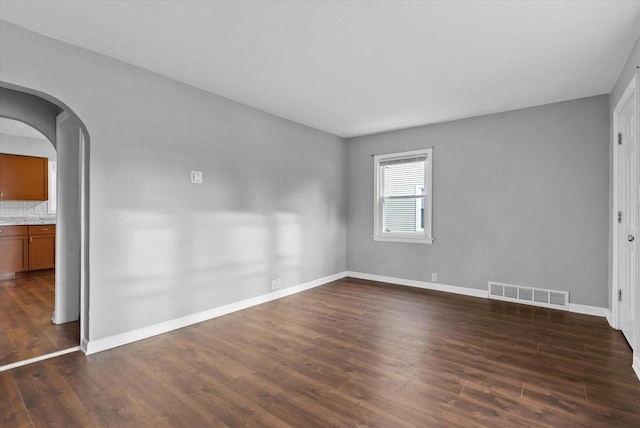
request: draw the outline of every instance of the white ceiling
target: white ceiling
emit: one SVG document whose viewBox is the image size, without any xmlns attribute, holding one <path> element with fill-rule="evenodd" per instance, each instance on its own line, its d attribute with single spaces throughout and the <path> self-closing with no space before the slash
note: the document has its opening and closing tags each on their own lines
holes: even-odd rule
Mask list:
<svg viewBox="0 0 640 428">
<path fill-rule="evenodd" d="M 6 134 L 10 135 L 40 139 L 48 141 L 46 137 L 41 133 L 31 126 L 19 121 L 6 118 L 0 116 L 0 134 Z"/>
<path fill-rule="evenodd" d="M 310 126 L 347 137 L 438 122 L 595 95 L 609 93 L 640 31 L 640 1 L 352 1 L 28 1 L 0 0 L 0 18 L 29 29 L 74 44 Z"/>
</svg>

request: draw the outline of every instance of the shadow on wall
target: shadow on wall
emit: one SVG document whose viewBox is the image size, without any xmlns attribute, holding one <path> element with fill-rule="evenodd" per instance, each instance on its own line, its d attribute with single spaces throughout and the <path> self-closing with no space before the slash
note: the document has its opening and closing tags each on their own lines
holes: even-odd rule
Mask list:
<svg viewBox="0 0 640 428">
<path fill-rule="evenodd" d="M 116 230 L 129 231 L 114 240 L 114 253 L 109 258 L 118 261 L 110 279 L 111 287 L 124 289 L 113 294 L 127 297 L 127 301 L 114 302 L 121 326 L 131 325 L 128 320 L 146 325 L 209 309 L 270 292 L 272 279 L 285 278 L 288 285 L 298 284 L 300 259 L 299 244 L 286 249 L 279 242 L 295 242 L 300 240 L 300 227 L 297 216 L 285 213 L 263 214 L 240 212 L 187 212 L 170 214 L 127 211 L 123 210 L 111 217 Z M 146 307 L 150 311 L 146 314 L 139 310 Z M 129 307 L 133 312 L 127 313 Z"/>
<path fill-rule="evenodd" d="M 320 185 L 310 185 L 287 198 L 296 200 L 286 202 L 302 208 L 297 212 L 262 212 L 230 210 L 192 211 L 183 210 L 169 213 L 155 213 L 137 209 L 109 210 L 111 230 L 124 232 L 111 235 L 113 243 L 110 253 L 104 256 L 115 267 L 110 273 L 107 288 L 98 290 L 101 308 L 112 308 L 110 334 L 147 326 L 269 293 L 273 279 L 282 278 L 282 289 L 293 286 L 337 272 L 326 273 L 333 265 L 333 261 L 327 259 L 326 249 L 330 242 L 336 242 L 335 231 L 328 230 L 323 226 L 337 220 L 327 217 L 336 210 L 327 199 L 327 191 Z M 118 301 L 112 301 L 114 296 L 120 296 Z"/>
</svg>

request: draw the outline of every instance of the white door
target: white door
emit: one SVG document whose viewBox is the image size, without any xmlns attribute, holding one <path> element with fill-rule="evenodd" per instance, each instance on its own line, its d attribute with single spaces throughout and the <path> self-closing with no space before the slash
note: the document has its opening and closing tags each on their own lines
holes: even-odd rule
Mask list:
<svg viewBox="0 0 640 428">
<path fill-rule="evenodd" d="M 636 214 L 635 210 L 637 205 L 636 182 L 637 166 L 636 149 L 636 95 L 634 91 L 630 97 L 624 97 L 621 101 L 620 109 L 616 108 L 615 114 L 616 128 L 615 142 L 617 161 L 617 228 L 617 272 L 619 325 L 628 342 L 633 346 L 634 306 L 635 280 L 636 243 L 635 239 L 637 235 Z"/>
</svg>

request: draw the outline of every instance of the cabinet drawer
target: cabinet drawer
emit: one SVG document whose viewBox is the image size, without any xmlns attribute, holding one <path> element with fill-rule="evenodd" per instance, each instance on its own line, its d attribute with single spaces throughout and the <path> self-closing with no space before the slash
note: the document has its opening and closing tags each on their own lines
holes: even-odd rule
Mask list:
<svg viewBox="0 0 640 428">
<path fill-rule="evenodd" d="M 29 227 L 20 225 L 16 226 L 4 226 L 0 225 L 0 237 L 5 236 L 26 236 L 28 232 L 28 228 Z"/>
<path fill-rule="evenodd" d="M 46 235 L 55 234 L 56 232 L 56 226 L 54 225 L 31 225 L 29 226 L 28 227 L 28 231 L 29 235 Z"/>
</svg>

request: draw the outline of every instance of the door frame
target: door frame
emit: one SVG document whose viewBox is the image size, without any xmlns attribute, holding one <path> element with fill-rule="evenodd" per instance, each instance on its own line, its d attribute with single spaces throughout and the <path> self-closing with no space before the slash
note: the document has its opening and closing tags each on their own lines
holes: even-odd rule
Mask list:
<svg viewBox="0 0 640 428">
<path fill-rule="evenodd" d="M 619 170 L 618 153 L 617 135 L 619 131 L 618 115 L 621 111 L 628 103 L 631 97 L 635 96 L 636 112 L 640 111 L 638 107 L 639 102 L 638 77 L 636 72 L 615 107 L 612 116 L 613 124 L 612 128 L 613 160 L 613 198 L 612 203 L 613 209 L 611 217 L 612 225 L 612 278 L 611 301 L 611 316 L 610 323 L 614 329 L 620 329 L 618 293 L 618 264 L 619 260 L 618 249 L 618 223 L 617 219 L 618 207 L 618 195 L 619 191 L 618 174 Z M 640 294 L 637 283 L 631 301 L 632 311 L 634 315 L 634 329 L 632 342 L 636 342 L 638 324 L 638 305 L 637 301 Z M 636 117 L 636 139 L 630 143 L 636 144 L 636 156 L 640 155 L 640 146 L 638 134 L 639 128 L 638 120 Z M 636 268 L 636 278 L 640 277 L 640 263 L 637 248 L 638 245 L 636 240 L 636 258 L 635 262 Z M 638 343 L 631 343 L 633 349 L 638 352 Z M 638 168 L 636 182 L 639 178 L 640 168 Z M 637 182 L 633 187 L 635 193 L 637 190 Z M 640 166 L 640 162 L 637 160 L 636 165 Z M 640 222 L 636 221 L 637 226 Z M 638 211 L 637 216 L 640 215 Z"/>
<path fill-rule="evenodd" d="M 0 89 L 6 89 L 12 92 L 3 93 L 4 102 L 0 104 L 0 116 L 21 121 L 40 131 L 51 143 L 55 147 L 58 161 L 57 130 L 57 114 L 50 111 L 49 104 L 57 107 L 59 112 L 65 112 L 79 127 L 79 163 L 70 167 L 76 169 L 79 176 L 79 190 L 78 201 L 80 213 L 80 222 L 73 226 L 79 228 L 80 240 L 79 268 L 80 272 L 79 288 L 80 296 L 80 329 L 79 346 L 85 354 L 90 333 L 89 318 L 90 275 L 89 270 L 89 241 L 90 165 L 90 151 L 91 141 L 89 132 L 83 121 L 71 108 L 56 97 L 32 88 L 25 87 L 0 80 Z M 47 127 L 49 120 L 40 118 L 46 113 L 52 113 L 54 126 Z M 58 241 L 64 236 L 59 232 L 56 236 L 56 260 L 60 255 Z M 58 180 L 57 186 L 64 185 Z"/>
<path fill-rule="evenodd" d="M 66 110 L 56 117 L 57 148 L 59 165 L 61 161 L 65 161 L 58 173 L 58 186 L 57 197 L 59 209 L 57 213 L 56 259 L 57 266 L 55 281 L 55 307 L 52 318 L 53 324 L 60 324 L 72 321 L 79 320 L 81 333 L 80 341 L 82 341 L 84 330 L 83 321 L 83 289 L 82 285 L 83 241 L 82 233 L 85 232 L 84 201 L 82 192 L 84 188 L 83 151 L 84 141 L 82 129 L 75 119 Z M 60 173 L 66 171 L 66 175 L 60 178 Z M 62 184 L 66 185 L 63 193 Z M 61 153 L 65 159 L 61 159 Z"/>
</svg>

